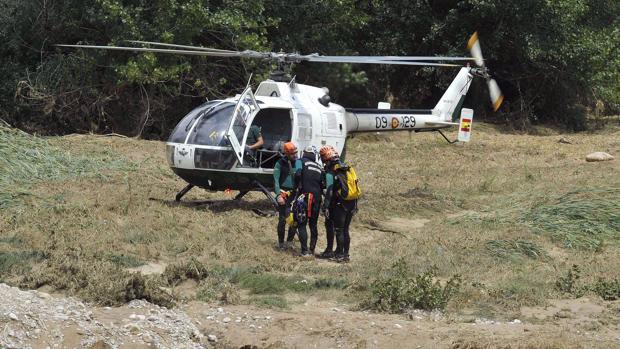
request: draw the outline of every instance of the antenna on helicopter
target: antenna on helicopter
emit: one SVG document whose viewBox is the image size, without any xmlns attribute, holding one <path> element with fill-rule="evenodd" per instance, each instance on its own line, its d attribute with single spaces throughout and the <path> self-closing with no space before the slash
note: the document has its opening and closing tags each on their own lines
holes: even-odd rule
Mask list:
<svg viewBox="0 0 620 349">
<path fill-rule="evenodd" d="M 250 73 L 250 75 L 248 79 L 248 81 L 244 90 L 248 88 L 249 86 L 250 88 L 252 77 L 253 77 L 253 73 Z"/>
<path fill-rule="evenodd" d="M 293 76 L 288 85 L 289 85 L 289 88 L 294 89 L 296 85 L 296 76 L 297 75 Z"/>
</svg>

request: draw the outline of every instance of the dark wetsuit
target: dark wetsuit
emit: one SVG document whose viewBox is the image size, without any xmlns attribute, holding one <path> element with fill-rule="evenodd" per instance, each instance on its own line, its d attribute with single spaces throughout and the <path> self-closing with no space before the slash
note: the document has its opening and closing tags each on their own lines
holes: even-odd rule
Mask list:
<svg viewBox="0 0 620 349">
<path fill-rule="evenodd" d="M 321 166 L 315 162 L 315 155 L 312 153 L 305 153 L 301 160 L 302 165 L 297 170 L 295 178 L 298 194 L 304 194 L 307 207 L 307 222 L 300 222 L 298 228 L 299 238 L 301 245 L 302 253 L 308 253 L 307 240 L 307 236 L 306 225 L 309 224 L 311 236 L 309 249 L 311 253 L 314 253 L 318 237 L 318 219 L 321 206 L 324 175 Z"/>
<path fill-rule="evenodd" d="M 301 160 L 291 160 L 284 156 L 275 165 L 273 174 L 274 180 L 274 185 L 276 198 L 279 196 L 281 191 L 291 191 L 291 193 L 288 197 L 286 203 L 283 205 L 278 205 L 278 209 L 279 217 L 277 229 L 278 239 L 279 244 L 283 244 L 285 234 L 286 218 L 290 212 L 290 206 L 294 196 L 292 192 L 294 188 L 294 179 L 297 167 L 301 165 Z M 290 226 L 288 232 L 287 241 L 293 241 L 295 233 L 295 227 Z"/>
<path fill-rule="evenodd" d="M 344 200 L 339 193 L 340 188 L 346 190 L 346 188 L 342 188 L 341 180 L 338 180 L 337 176 L 347 176 L 344 173 L 336 174 L 334 167 L 335 163 L 330 163 L 327 165 L 326 178 L 326 190 L 325 201 L 329 210 L 329 219 L 336 235 L 337 247 L 335 252 L 336 256 L 349 257 L 350 238 L 349 227 L 353 216 L 357 210 L 357 200 Z M 330 246 L 330 237 L 328 232 L 328 249 Z"/>
</svg>

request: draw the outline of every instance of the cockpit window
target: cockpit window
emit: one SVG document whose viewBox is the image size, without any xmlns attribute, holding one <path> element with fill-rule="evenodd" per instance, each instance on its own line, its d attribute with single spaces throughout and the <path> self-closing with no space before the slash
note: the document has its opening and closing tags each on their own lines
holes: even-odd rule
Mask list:
<svg viewBox="0 0 620 349">
<path fill-rule="evenodd" d="M 176 143 L 184 143 L 188 133 L 189 132 L 194 121 L 201 115 L 206 111 L 222 101 L 217 100 L 215 101 L 210 101 L 203 104 L 189 112 L 177 125 L 171 134 L 168 141 Z"/>
<path fill-rule="evenodd" d="M 225 134 L 229 126 L 235 104 L 229 102 L 225 102 L 217 106 L 199 118 L 188 139 L 188 144 L 206 145 L 213 146 L 228 146 L 230 145 L 225 136 Z"/>
</svg>

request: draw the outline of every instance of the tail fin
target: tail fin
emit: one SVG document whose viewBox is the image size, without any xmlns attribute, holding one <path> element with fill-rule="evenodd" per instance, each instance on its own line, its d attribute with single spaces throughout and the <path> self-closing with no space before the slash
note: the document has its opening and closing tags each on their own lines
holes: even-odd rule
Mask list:
<svg viewBox="0 0 620 349">
<path fill-rule="evenodd" d="M 438 116 L 441 121 L 448 122 L 453 122 L 459 119 L 461 109 L 467 92 L 471 83 L 473 77 L 469 72 L 471 68 L 467 67 L 462 67 L 455 79 L 452 82 L 433 110 L 433 115 Z"/>
</svg>

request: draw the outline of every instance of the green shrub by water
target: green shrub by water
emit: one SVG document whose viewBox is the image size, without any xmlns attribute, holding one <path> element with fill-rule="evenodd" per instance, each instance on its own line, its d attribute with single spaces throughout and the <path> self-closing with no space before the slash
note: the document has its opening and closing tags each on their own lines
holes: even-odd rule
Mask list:
<svg viewBox="0 0 620 349">
<path fill-rule="evenodd" d="M 456 293 L 460 287 L 461 283 L 460 276 L 456 275 L 451 277 L 443 286 L 440 281 L 435 279 L 436 273 L 434 269 L 428 271 L 414 276 L 410 276 L 409 269 L 406 263 L 401 259 L 393 265 L 391 272 L 386 276 L 379 279 L 373 282 L 370 287 L 370 297 L 362 303 L 362 307 L 384 312 L 395 313 L 400 313 L 410 309 L 420 309 L 427 310 L 444 309 L 448 302 Z"/>
</svg>

